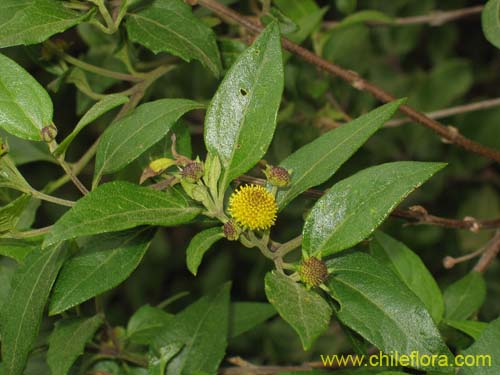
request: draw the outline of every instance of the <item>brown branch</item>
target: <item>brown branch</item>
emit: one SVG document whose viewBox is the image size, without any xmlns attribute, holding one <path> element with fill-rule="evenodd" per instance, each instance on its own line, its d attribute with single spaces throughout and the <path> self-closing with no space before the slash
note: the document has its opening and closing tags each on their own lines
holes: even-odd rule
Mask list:
<svg viewBox="0 0 500 375">
<path fill-rule="evenodd" d="M 425 113 L 426 116 L 432 119 L 438 119 L 455 115 L 460 114 L 481 110 L 483 110 L 500 106 L 500 98 L 493 98 L 495 99 L 490 99 L 473 103 L 466 104 L 443 109 L 439 110 L 433 112 Z M 394 119 L 385 124 L 385 127 L 394 127 L 409 123 L 413 121 L 412 119 L 405 117 L 407 118 Z"/>
<path fill-rule="evenodd" d="M 482 256 L 474 267 L 474 271 L 483 273 L 493 261 L 496 257 L 500 251 L 500 230 L 497 230 L 493 237 L 486 246 Z"/>
<path fill-rule="evenodd" d="M 500 219 L 480 220 L 470 217 L 466 217 L 462 220 L 441 217 L 429 214 L 426 209 L 421 206 L 413 206 L 406 210 L 397 208 L 391 214 L 392 217 L 403 219 L 415 225 L 430 225 L 448 228 L 469 230 L 475 232 L 482 230 L 493 229 L 500 228 Z M 243 175 L 236 180 L 242 182 L 251 183 L 259 185 L 266 185 L 266 180 L 246 175 Z M 302 194 L 317 199 L 321 197 L 324 193 L 323 191 L 316 189 L 309 189 Z"/>
<path fill-rule="evenodd" d="M 345 81 L 358 90 L 367 92 L 381 101 L 386 103 L 396 100 L 394 96 L 368 81 L 364 79 L 357 73 L 351 70 L 347 70 L 316 55 L 312 52 L 300 46 L 285 38 L 282 38 L 282 44 L 284 48 L 300 57 L 304 60 L 314 65 L 332 75 L 340 78 Z M 408 105 L 401 105 L 399 110 L 416 122 L 432 130 L 449 143 L 455 144 L 468 151 L 481 155 L 486 158 L 500 162 L 500 151 L 484 146 L 461 135 L 457 129 L 452 127 L 446 126 L 430 118 Z M 214 0 L 197 0 L 200 5 L 211 10 L 223 19 L 233 21 L 254 33 L 260 33 L 263 28 L 237 12 L 221 4 Z"/>
<path fill-rule="evenodd" d="M 376 26 L 383 25 L 395 25 L 400 26 L 422 24 L 427 24 L 431 26 L 439 26 L 452 21 L 481 13 L 484 7 L 481 5 L 447 11 L 437 10 L 425 15 L 396 18 L 392 21 L 373 21 L 367 22 L 367 24 Z M 342 21 L 331 21 L 329 22 L 325 22 L 321 25 L 327 29 L 336 28 Z"/>
<path fill-rule="evenodd" d="M 453 268 L 456 265 L 467 261 L 480 256 L 487 249 L 483 247 L 473 252 L 460 257 L 456 257 L 446 256 L 443 260 L 443 264 L 444 268 L 449 269 Z"/>
</svg>

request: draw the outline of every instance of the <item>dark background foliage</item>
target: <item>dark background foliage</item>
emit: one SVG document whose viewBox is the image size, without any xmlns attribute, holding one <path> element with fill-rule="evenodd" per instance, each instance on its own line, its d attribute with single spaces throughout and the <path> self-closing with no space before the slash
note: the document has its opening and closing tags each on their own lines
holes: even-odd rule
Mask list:
<svg viewBox="0 0 500 375">
<path fill-rule="evenodd" d="M 370 25 L 359 23 L 339 28 L 320 27 L 304 44 L 329 60 L 355 71 L 398 97 L 408 97 L 409 104 L 425 112 L 496 97 L 500 94 L 500 53 L 487 42 L 481 30 L 480 15 L 476 14 L 456 21 L 434 26 L 427 24 L 397 25 Z M 254 249 L 246 249 L 237 244 L 221 241 L 208 253 L 197 277 L 191 275 L 185 267 L 185 250 L 192 236 L 205 226 L 200 223 L 187 226 L 160 229 L 141 264 L 131 277 L 118 288 L 103 295 L 109 321 L 114 325 L 125 325 L 131 314 L 143 304 L 156 305 L 173 296 L 180 296 L 167 309 L 177 311 L 226 280 L 232 280 L 232 300 L 265 301 L 263 278 L 272 265 Z M 383 128 L 321 189 L 365 167 L 396 160 L 446 161 L 449 166 L 406 200 L 402 207 L 420 204 L 433 214 L 460 219 L 466 216 L 483 219 L 500 217 L 500 178 L 498 165 L 454 146 L 443 143 L 437 135 L 413 122 L 401 126 Z M 331 77 L 291 55 L 285 68 L 286 86 L 275 137 L 265 160 L 276 164 L 299 147 L 314 139 L 327 130 L 344 122 L 346 116 L 356 117 L 376 107 L 379 103 L 367 93 L 356 91 L 339 79 Z M 468 271 L 476 261 L 461 263 L 449 271 L 441 263 L 446 255 L 457 257 L 480 248 L 492 236 L 492 231 L 473 232 L 425 225 L 408 225 L 403 219 L 389 218 L 382 228 L 419 254 L 443 289 Z M 231 342 L 227 352 L 260 363 L 298 363 L 318 359 L 318 353 L 341 352 L 349 347 L 348 340 L 336 325 L 317 341 L 312 351 L 304 352 L 297 336 L 287 324 L 277 317 Z M 2 52 L 20 62 L 43 84 L 57 90 L 50 92 L 56 109 L 55 118 L 61 137 L 70 133 L 71 126 L 90 105 L 90 100 L 72 85 L 58 85 L 50 71 L 51 61 L 40 59 L 42 46 L 5 48 Z M 217 87 L 217 81 L 197 62 L 183 64 L 159 80 L 147 93 L 144 101 L 168 97 L 182 97 L 208 102 Z M 88 25 L 81 25 L 53 38 L 67 42 L 71 55 L 110 69 L 125 70 L 123 63 L 109 52 L 119 50 L 122 42 L 120 35 L 104 36 Z M 356 10 L 374 9 L 394 17 L 405 17 L 481 4 L 482 1 L 448 0 L 397 0 L 391 1 L 359 0 Z M 457 127 L 464 135 L 494 148 L 500 148 L 500 109 L 494 108 L 445 118 L 443 122 Z M 59 176 L 59 168 L 38 159 L 35 148 L 16 150 L 15 139 L 9 138 L 13 158 L 25 161 L 19 169 L 37 189 Z M 313 198 L 304 196 L 296 199 L 280 216 L 274 232 L 278 240 L 285 240 L 300 233 L 304 215 L 314 202 Z M 215 27 L 226 68 L 232 61 L 231 49 L 242 50 L 249 35 L 237 27 L 219 23 Z M 479 314 L 480 320 L 489 321 L 498 315 L 500 295 L 499 265 L 496 261 L 487 272 L 488 297 Z M 73 162 L 90 146 L 113 116 L 109 114 L 83 132 L 70 150 L 67 158 Z M 194 112 L 184 117 L 191 132 L 192 155 L 204 156 L 201 113 Z M 37 214 L 35 227 L 51 225 L 65 209 L 51 204 L 43 204 Z M 88 73 L 87 78 L 95 92 L 120 91 L 124 83 Z M 145 156 L 118 174 L 117 178 L 136 182 L 146 162 L 156 151 L 149 151 Z M 342 1 L 317 1 L 319 6 L 329 6 L 323 21 L 339 20 L 347 16 L 336 5 Z M 134 45 L 133 53 L 144 66 L 159 59 L 142 46 Z M 234 8 L 246 13 L 256 9 L 255 1 L 232 1 Z M 61 191 L 61 196 L 76 200 L 80 194 L 69 183 Z M 82 181 L 90 186 L 92 169 L 88 167 L 81 175 Z M 2 271 L 11 268 L 11 263 L 4 258 L 0 264 Z M 9 202 L 11 197 L 2 191 L 1 202 Z M 256 167 L 250 174 L 263 178 L 260 170 Z M 92 311 L 94 307 L 89 301 L 82 309 Z M 5 293 L 0 281 L 0 298 Z M 50 329 L 50 321 L 45 321 L 44 328 Z M 165 54 L 160 59 L 172 59 Z M 286 14 L 286 4 L 281 10 Z"/>
</svg>

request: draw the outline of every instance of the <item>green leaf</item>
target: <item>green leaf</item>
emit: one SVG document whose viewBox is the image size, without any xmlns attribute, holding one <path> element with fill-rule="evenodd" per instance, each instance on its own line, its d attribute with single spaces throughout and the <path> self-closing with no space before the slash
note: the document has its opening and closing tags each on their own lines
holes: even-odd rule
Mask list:
<svg viewBox="0 0 500 375">
<path fill-rule="evenodd" d="M 463 332 L 471 337 L 475 340 L 477 340 L 484 330 L 488 325 L 488 323 L 478 321 L 466 320 L 451 320 L 445 319 L 444 322 L 445 324 L 462 332 Z"/>
<path fill-rule="evenodd" d="M 445 318 L 452 320 L 464 320 L 468 318 L 480 308 L 484 302 L 486 295 L 486 285 L 482 273 L 472 271 L 462 278 L 446 288 L 443 294 L 445 306 Z"/>
<path fill-rule="evenodd" d="M 482 26 L 483 32 L 487 40 L 496 47 L 500 49 L 500 0 L 489 0 L 486 4 L 482 12 Z"/>
<path fill-rule="evenodd" d="M 204 230 L 196 234 L 191 240 L 187 249 L 186 256 L 187 267 L 192 274 L 196 276 L 199 266 L 205 253 L 210 249 L 212 245 L 220 239 L 224 237 L 223 230 L 220 226 Z"/>
<path fill-rule="evenodd" d="M 181 58 L 186 61 L 197 59 L 218 78 L 222 69 L 219 51 L 213 30 L 192 14 L 191 8 L 181 0 L 155 0 L 151 6 L 137 13 L 133 13 L 128 16 L 126 25 L 128 34 L 130 39 L 145 46 L 155 53 L 162 52 L 168 52 Z"/>
<path fill-rule="evenodd" d="M 87 125 L 91 123 L 104 114 L 108 112 L 118 106 L 127 103 L 130 99 L 126 96 L 118 94 L 112 94 L 106 96 L 101 100 L 93 105 L 85 114 L 80 120 L 77 124 L 74 129 L 59 145 L 54 152 L 55 155 L 59 155 L 65 152 L 71 143 L 74 139 Z"/>
<path fill-rule="evenodd" d="M 136 108 L 133 112 L 114 123 L 102 134 L 97 151 L 94 180 L 98 181 L 102 175 L 118 171 L 140 156 L 145 151 L 163 138 L 180 117 L 190 110 L 203 108 L 202 104 L 186 99 L 162 99 L 143 104 Z"/>
<path fill-rule="evenodd" d="M 160 348 L 173 344 L 183 343 L 185 348 L 169 363 L 166 375 L 205 373 L 215 373 L 224 356 L 227 343 L 227 338 L 229 323 L 229 298 L 230 284 L 226 283 L 223 287 L 200 299 L 175 316 L 170 328 L 160 332 L 155 345 Z"/>
<path fill-rule="evenodd" d="M 331 276 L 327 282 L 332 296 L 340 305 L 337 315 L 341 322 L 355 331 L 368 341 L 385 353 L 398 352 L 399 355 L 410 355 L 412 351 L 417 351 L 421 355 L 443 355 L 452 357 L 430 315 L 418 297 L 404 285 L 397 276 L 374 258 L 364 253 L 353 253 L 326 261 Z"/>
<path fill-rule="evenodd" d="M 17 265 L 12 262 L 8 262 L 2 261 L 0 264 L 0 316 L 3 307 L 8 301 L 9 294 L 12 280 L 16 270 Z M 1 322 L 0 324 L 0 343 L 1 341 Z M 1 367 L 0 363 L 0 374 L 2 374 Z"/>
<path fill-rule="evenodd" d="M 304 350 L 310 349 L 315 340 L 327 329 L 331 318 L 332 310 L 330 306 L 322 297 L 312 290 L 308 290 L 301 284 L 294 281 L 290 278 L 278 272 L 268 272 L 265 278 L 265 289 L 266 295 L 269 301 L 276 309 L 282 318 L 292 326 L 301 339 Z"/>
<path fill-rule="evenodd" d="M 382 232 L 376 231 L 370 245 L 370 249 L 373 256 L 378 260 L 393 270 L 406 285 L 409 289 L 415 293 L 420 299 L 429 312 L 435 322 L 439 323 L 443 317 L 444 309 L 444 304 L 441 292 L 435 280 L 422 261 L 417 254 L 416 254 L 402 243 Z"/>
<path fill-rule="evenodd" d="M 209 105 L 205 119 L 205 144 L 210 153 L 218 156 L 222 164 L 224 171 L 220 184 L 221 190 L 225 190 L 231 180 L 244 173 L 256 164 L 265 153 L 271 141 L 276 124 L 276 118 L 280 103 L 283 89 L 283 69 L 279 29 L 277 23 L 272 23 L 266 28 L 248 49 L 239 56 L 237 60 L 230 68 Z"/>
<path fill-rule="evenodd" d="M 303 192 L 328 180 L 338 169 L 348 159 L 366 142 L 369 137 L 394 115 L 400 105 L 404 103 L 405 98 L 382 106 L 344 125 L 325 134 L 296 151 L 280 163 L 280 166 L 292 171 L 290 186 L 285 189 L 279 189 L 276 199 L 280 209 L 284 208 L 290 201 Z"/>
<path fill-rule="evenodd" d="M 271 305 L 267 303 L 251 302 L 236 302 L 231 304 L 230 326 L 229 331 L 229 337 L 232 338 L 236 337 L 248 331 L 263 322 L 276 315 L 276 309 Z"/>
<path fill-rule="evenodd" d="M 315 29 L 320 23 L 324 14 L 328 11 L 328 7 L 319 8 L 319 7 L 314 0 L 275 0 L 273 1 L 276 5 L 284 14 L 292 19 L 296 23 L 298 30 L 287 33 L 280 29 L 286 36 L 289 39 L 300 45 Z M 290 54 L 286 53 L 286 57 Z"/>
<path fill-rule="evenodd" d="M 49 306 L 49 315 L 58 314 L 91 298 L 115 287 L 127 279 L 139 264 L 148 248 L 154 232 L 150 230 L 133 230 L 123 232 L 94 236 L 88 239 L 82 246 L 81 252 L 67 261 L 64 265 L 54 286 Z"/>
<path fill-rule="evenodd" d="M 56 164 L 57 162 L 50 152 L 46 144 L 41 142 L 31 141 L 23 139 L 10 135 L 0 128 L 0 137 L 4 138 L 4 143 L 7 143 L 9 147 L 9 156 L 17 166 L 33 162 L 42 161 Z"/>
<path fill-rule="evenodd" d="M 14 231 L 16 227 L 21 215 L 27 207 L 32 198 L 28 195 L 22 195 L 5 206 L 0 207 L 0 234 L 9 232 Z"/>
<path fill-rule="evenodd" d="M 335 3 L 338 10 L 344 14 L 349 14 L 355 11 L 355 10 L 357 6 L 357 0 L 335 0 Z"/>
<path fill-rule="evenodd" d="M 375 10 L 363 10 L 345 17 L 336 27 L 343 27 L 358 23 L 375 22 L 383 23 L 385 24 L 389 24 L 394 22 L 394 18 L 391 17 L 382 12 Z"/>
<path fill-rule="evenodd" d="M 14 275 L 8 301 L 10 301 L 2 308 L 1 316 L 2 356 L 5 375 L 21 375 L 28 359 L 28 355 L 38 334 L 43 312 L 52 286 L 61 267 L 66 257 L 67 252 L 66 246 L 60 245 L 47 249 L 34 251 L 26 258 L 24 263 L 17 269 Z"/>
<path fill-rule="evenodd" d="M 477 341 L 467 349 L 459 354 L 466 356 L 474 356 L 478 362 L 472 367 L 462 367 L 458 373 L 458 375 L 497 375 L 500 371 L 500 318 L 491 322 L 483 332 Z M 484 360 L 484 363 L 480 363 Z"/>
<path fill-rule="evenodd" d="M 52 124 L 53 108 L 53 104 L 48 94 L 42 86 L 25 70 L 15 62 L 2 54 L 0 54 L 0 127 L 4 129 L 8 132 L 20 138 L 39 141 L 41 140 L 41 129 L 45 126 Z"/>
<path fill-rule="evenodd" d="M 48 341 L 49 347 L 47 354 L 47 362 L 51 370 L 51 375 L 66 375 L 77 358 L 84 353 L 85 344 L 91 340 L 98 328 L 102 325 L 104 318 L 101 314 L 88 318 L 75 318 L 63 320 L 56 323 L 55 327 L 50 336 Z"/>
<path fill-rule="evenodd" d="M 179 353 L 183 346 L 183 344 L 179 343 L 172 343 L 162 347 L 157 350 L 158 355 L 150 355 L 149 360 L 148 375 L 165 375 L 166 366 L 173 357 Z M 204 373 L 200 373 L 203 375 Z"/>
<path fill-rule="evenodd" d="M 442 163 L 409 162 L 403 161 L 384 164 L 366 169 L 337 183 L 321 198 L 314 205 L 305 222 L 303 234 L 303 252 L 309 256 L 320 254 L 324 256 L 338 252 L 353 246 L 360 242 L 376 229 L 397 205 L 410 193 L 446 165 Z"/>
<path fill-rule="evenodd" d="M 46 0 L 1 0 L 0 9 L 0 48 L 18 45 L 27 45 L 40 43 L 47 39 L 53 35 L 64 31 L 69 28 L 85 20 L 89 14 L 82 14 L 74 11 L 67 8 L 62 1 Z"/>
<path fill-rule="evenodd" d="M 4 156 L 0 158 L 0 187 L 8 188 L 21 191 L 26 193 L 30 193 L 33 189 L 31 187 L 18 170 L 9 156 L 4 155 Z"/>
<path fill-rule="evenodd" d="M 45 240 L 44 245 L 45 246 L 61 241 L 84 236 L 123 230 L 143 225 L 171 226 L 188 222 L 195 218 L 201 212 L 200 208 L 192 206 L 192 202 L 176 189 L 170 189 L 166 192 L 162 192 L 121 181 L 115 181 L 100 186 L 81 199 L 55 223 L 52 230 Z"/>
<path fill-rule="evenodd" d="M 39 241 L 34 241 L 27 239 L 20 239 L 0 238 L 0 255 L 9 257 L 15 260 L 19 263 L 23 262 L 27 255 L 36 249 L 41 247 Z"/>
<path fill-rule="evenodd" d="M 172 323 L 174 315 L 168 313 L 159 308 L 153 307 L 148 305 L 144 305 L 132 315 L 127 326 L 127 336 L 130 341 L 139 344 L 148 345 L 152 343 L 160 330 Z"/>
</svg>

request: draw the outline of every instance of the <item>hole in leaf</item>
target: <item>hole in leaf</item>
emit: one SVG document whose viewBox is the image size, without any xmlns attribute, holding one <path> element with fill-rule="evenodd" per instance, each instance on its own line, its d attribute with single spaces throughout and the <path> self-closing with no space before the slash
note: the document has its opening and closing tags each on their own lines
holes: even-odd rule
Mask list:
<svg viewBox="0 0 500 375">
<path fill-rule="evenodd" d="M 247 95 L 247 91 L 245 89 L 241 88 L 240 91 L 240 93 L 242 96 L 246 96 Z"/>
</svg>

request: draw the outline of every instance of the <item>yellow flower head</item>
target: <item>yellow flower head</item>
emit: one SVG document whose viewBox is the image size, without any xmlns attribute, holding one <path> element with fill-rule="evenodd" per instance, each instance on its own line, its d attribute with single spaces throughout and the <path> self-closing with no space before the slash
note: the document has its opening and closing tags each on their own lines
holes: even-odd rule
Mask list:
<svg viewBox="0 0 500 375">
<path fill-rule="evenodd" d="M 270 228 L 275 222 L 277 211 L 277 207 L 274 196 L 262 186 L 252 185 L 245 185 L 234 191 L 229 200 L 229 212 L 239 226 L 244 229 L 257 230 L 264 230 Z"/>
</svg>

